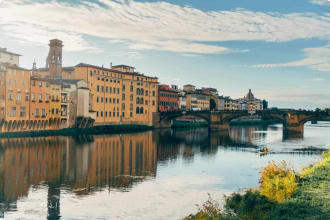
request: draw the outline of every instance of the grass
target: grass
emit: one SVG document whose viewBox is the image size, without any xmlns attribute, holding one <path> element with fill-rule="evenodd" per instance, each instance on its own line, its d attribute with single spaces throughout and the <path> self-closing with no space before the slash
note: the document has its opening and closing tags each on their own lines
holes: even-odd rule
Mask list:
<svg viewBox="0 0 330 220">
<path fill-rule="evenodd" d="M 224 220 L 301 220 L 305 219 L 316 220 L 326 220 L 330 219 L 330 149 L 322 154 L 323 160 L 306 168 L 298 175 L 292 176 L 295 173 L 283 163 L 279 165 L 272 163 L 263 170 L 262 177 L 260 183 L 269 188 L 264 192 L 258 189 L 251 189 L 242 194 L 235 193 L 225 199 L 225 205 L 222 209 L 218 203 L 210 198 L 199 210 L 196 214 L 186 217 L 185 220 L 217 220 L 215 219 Z M 275 191 L 270 193 L 270 189 Z"/>
</svg>

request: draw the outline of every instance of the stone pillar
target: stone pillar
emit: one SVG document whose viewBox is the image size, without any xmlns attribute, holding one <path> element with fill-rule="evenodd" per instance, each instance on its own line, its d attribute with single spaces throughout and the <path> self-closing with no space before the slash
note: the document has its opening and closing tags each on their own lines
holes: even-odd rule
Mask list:
<svg viewBox="0 0 330 220">
<path fill-rule="evenodd" d="M 301 116 L 298 114 L 293 113 L 289 113 L 285 115 L 283 123 L 283 133 L 287 133 L 285 134 L 292 133 L 302 133 L 303 135 L 304 129 L 304 123 L 301 122 Z"/>
</svg>

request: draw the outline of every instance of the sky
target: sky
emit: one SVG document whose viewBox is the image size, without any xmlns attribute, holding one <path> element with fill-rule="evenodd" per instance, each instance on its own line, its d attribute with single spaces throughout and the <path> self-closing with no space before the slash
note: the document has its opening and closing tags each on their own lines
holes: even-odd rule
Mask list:
<svg viewBox="0 0 330 220">
<path fill-rule="evenodd" d="M 189 83 L 201 87 L 213 87 L 218 89 L 221 95 L 237 98 L 243 97 L 250 88 L 257 98 L 269 100 L 269 107 L 313 109 L 330 107 L 330 2 L 326 0 L 210 0 L 170 0 L 164 1 L 145 0 L 0 0 L 0 47 L 6 47 L 9 51 L 21 54 L 20 66 L 31 69 L 34 58 L 38 67 L 45 67 L 49 39 L 58 38 L 64 42 L 63 66 L 74 66 L 81 62 L 108 67 L 112 65 L 123 64 L 133 66 L 140 72 L 150 76 L 158 76 L 160 83 L 182 86 Z"/>
</svg>

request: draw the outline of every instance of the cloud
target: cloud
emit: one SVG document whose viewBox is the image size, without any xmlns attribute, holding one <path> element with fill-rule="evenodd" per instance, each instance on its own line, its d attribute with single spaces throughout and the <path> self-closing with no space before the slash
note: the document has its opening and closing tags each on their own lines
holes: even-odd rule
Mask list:
<svg viewBox="0 0 330 220">
<path fill-rule="evenodd" d="M 325 5 L 330 6 L 330 1 L 328 0 L 310 0 L 311 3 L 320 5 L 324 6 Z"/>
<path fill-rule="evenodd" d="M 314 88 L 305 87 L 303 88 L 281 88 L 263 91 L 259 91 L 260 95 L 261 93 L 263 97 L 264 98 L 273 102 L 282 102 L 287 103 L 285 102 L 298 103 L 311 103 L 315 105 L 315 106 L 324 105 L 329 105 L 330 101 L 330 89 L 326 89 Z"/>
<path fill-rule="evenodd" d="M 324 81 L 326 79 L 322 78 L 313 78 L 312 81 L 317 82 Z"/>
<path fill-rule="evenodd" d="M 57 34 L 60 38 L 64 35 L 69 42 L 76 42 L 76 45 L 66 50 L 87 50 L 96 48 L 84 36 L 91 36 L 108 39 L 111 43 L 126 42 L 130 50 L 158 50 L 184 53 L 207 54 L 214 54 L 236 52 L 245 52 L 240 50 L 232 50 L 217 44 L 226 41 L 257 41 L 282 42 L 300 39 L 316 38 L 330 40 L 330 14 L 298 13 L 291 13 L 287 14 L 256 12 L 240 9 L 228 11 L 203 11 L 187 6 L 180 6 L 165 2 L 138 2 L 131 0 L 123 1 L 97 0 L 94 4 L 86 1 L 76 4 L 72 4 L 55 1 L 37 2 L 30 0 L 13 0 L 3 2 L 0 8 L 0 28 L 3 33 L 19 40 L 33 43 L 44 42 L 44 38 L 51 38 Z M 32 26 L 38 32 L 32 31 L 27 28 Z"/>
<path fill-rule="evenodd" d="M 253 67 L 260 68 L 265 68 L 286 67 L 307 67 L 312 70 L 317 70 L 323 72 L 329 72 L 330 74 L 330 44 L 327 45 L 322 47 L 312 48 L 306 48 L 302 50 L 304 54 L 305 58 L 300 60 L 285 63 L 269 64 L 259 64 L 253 65 Z"/>
</svg>

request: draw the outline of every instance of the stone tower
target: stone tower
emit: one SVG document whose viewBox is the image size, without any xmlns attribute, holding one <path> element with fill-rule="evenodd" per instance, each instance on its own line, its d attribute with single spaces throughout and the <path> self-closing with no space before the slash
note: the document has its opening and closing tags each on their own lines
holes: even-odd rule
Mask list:
<svg viewBox="0 0 330 220">
<path fill-rule="evenodd" d="M 48 56 L 46 62 L 46 68 L 49 68 L 49 78 L 52 79 L 61 79 L 62 77 L 62 50 L 63 46 L 62 41 L 61 41 L 57 39 L 52 39 L 54 40 L 50 40 L 49 47 L 50 47 Z"/>
</svg>

